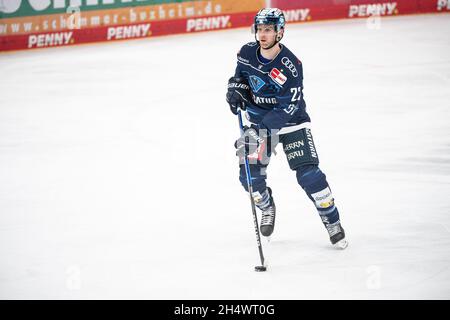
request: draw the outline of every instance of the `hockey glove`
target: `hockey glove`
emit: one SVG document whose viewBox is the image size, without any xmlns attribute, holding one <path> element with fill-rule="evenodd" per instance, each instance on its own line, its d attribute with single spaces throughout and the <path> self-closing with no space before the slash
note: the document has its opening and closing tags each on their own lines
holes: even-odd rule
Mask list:
<svg viewBox="0 0 450 320">
<path fill-rule="evenodd" d="M 259 130 L 255 128 L 244 127 L 244 132 L 240 138 L 235 142 L 235 146 L 237 150 L 236 154 L 240 157 L 246 156 L 250 159 L 259 160 L 260 162 L 263 158 L 267 147 L 267 135 L 264 131 L 266 130 Z"/>
<path fill-rule="evenodd" d="M 230 109 L 233 114 L 237 115 L 238 111 L 238 108 L 245 110 L 246 106 L 251 100 L 250 88 L 248 83 L 246 79 L 242 77 L 231 77 L 228 82 L 228 90 L 226 96 L 226 102 L 230 105 Z"/>
</svg>

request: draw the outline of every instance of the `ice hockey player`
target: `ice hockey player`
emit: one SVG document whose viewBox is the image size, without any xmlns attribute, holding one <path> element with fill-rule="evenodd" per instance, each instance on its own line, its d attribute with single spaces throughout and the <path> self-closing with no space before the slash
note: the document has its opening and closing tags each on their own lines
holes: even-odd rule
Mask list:
<svg viewBox="0 0 450 320">
<path fill-rule="evenodd" d="M 335 204 L 332 192 L 325 175 L 319 167 L 318 153 L 312 137 L 310 126 L 310 118 L 306 111 L 306 106 L 303 94 L 303 71 L 301 61 L 284 45 L 280 43 L 285 31 L 285 18 L 283 12 L 276 8 L 263 8 L 255 15 L 253 29 L 256 41 L 248 43 L 241 48 L 237 56 L 237 65 L 234 76 L 229 79 L 226 99 L 233 113 L 237 114 L 239 109 L 245 110 L 246 123 L 245 132 L 235 143 L 240 161 L 240 181 L 247 192 L 248 190 L 243 157 L 248 155 L 253 186 L 253 198 L 261 213 L 260 231 L 263 236 L 268 237 L 272 234 L 275 224 L 276 209 L 272 190 L 266 184 L 266 171 L 270 158 L 277 143 L 281 142 L 290 167 L 295 173 L 299 184 L 313 202 L 334 246 L 344 249 L 348 244 L 341 224 L 338 210 Z"/>
</svg>

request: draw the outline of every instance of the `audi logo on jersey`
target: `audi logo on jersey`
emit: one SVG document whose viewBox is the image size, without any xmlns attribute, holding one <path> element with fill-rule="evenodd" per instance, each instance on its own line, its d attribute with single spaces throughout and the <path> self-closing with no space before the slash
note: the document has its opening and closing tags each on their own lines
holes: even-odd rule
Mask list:
<svg viewBox="0 0 450 320">
<path fill-rule="evenodd" d="M 282 64 L 286 66 L 291 72 L 294 77 L 298 77 L 298 72 L 296 68 L 292 62 L 288 57 L 283 57 L 281 60 Z"/>
</svg>

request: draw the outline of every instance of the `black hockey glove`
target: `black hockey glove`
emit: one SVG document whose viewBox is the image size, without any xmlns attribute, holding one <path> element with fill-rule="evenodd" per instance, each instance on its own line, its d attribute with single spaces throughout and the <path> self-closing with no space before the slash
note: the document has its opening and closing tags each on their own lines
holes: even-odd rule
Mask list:
<svg viewBox="0 0 450 320">
<path fill-rule="evenodd" d="M 251 100 L 250 88 L 248 83 L 245 78 L 241 77 L 231 77 L 228 82 L 228 90 L 226 96 L 226 102 L 230 105 L 230 109 L 233 114 L 237 115 L 238 111 L 238 107 L 245 111 L 246 106 Z"/>
<path fill-rule="evenodd" d="M 236 154 L 240 157 L 246 155 L 250 158 L 261 160 L 267 147 L 267 135 L 266 130 L 259 130 L 255 128 L 244 127 L 244 132 L 239 139 L 235 142 L 235 146 L 237 150 Z"/>
</svg>

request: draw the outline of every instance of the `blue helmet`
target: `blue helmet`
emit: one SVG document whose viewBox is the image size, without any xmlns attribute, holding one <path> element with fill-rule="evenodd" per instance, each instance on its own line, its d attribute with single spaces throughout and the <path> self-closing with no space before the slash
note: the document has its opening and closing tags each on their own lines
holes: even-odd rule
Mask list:
<svg viewBox="0 0 450 320">
<path fill-rule="evenodd" d="M 257 25 L 265 24 L 266 25 L 274 25 L 275 27 L 275 31 L 277 32 L 284 28 L 285 24 L 285 17 L 283 13 L 280 9 L 276 8 L 262 8 L 256 15 L 254 19 L 254 30 L 256 33 L 257 29 Z"/>
</svg>

